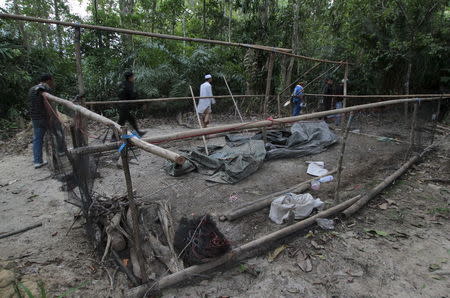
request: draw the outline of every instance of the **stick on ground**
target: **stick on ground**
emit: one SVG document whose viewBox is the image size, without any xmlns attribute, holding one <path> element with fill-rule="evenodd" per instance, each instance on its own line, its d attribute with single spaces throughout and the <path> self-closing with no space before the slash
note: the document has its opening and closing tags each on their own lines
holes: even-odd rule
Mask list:
<svg viewBox="0 0 450 298">
<path fill-rule="evenodd" d="M 0 235 L 0 239 L 2 239 L 25 232 L 32 229 L 42 226 L 42 223 L 37 223 L 39 224 L 36 224 L 23 228 L 19 230 L 14 231 L 6 233 L 7 234 Z"/>
</svg>

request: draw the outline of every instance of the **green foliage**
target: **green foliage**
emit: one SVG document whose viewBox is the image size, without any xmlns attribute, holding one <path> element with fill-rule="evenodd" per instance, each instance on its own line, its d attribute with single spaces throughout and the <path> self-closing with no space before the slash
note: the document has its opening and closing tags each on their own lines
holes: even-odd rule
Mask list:
<svg viewBox="0 0 450 298">
<path fill-rule="evenodd" d="M 200 1 L 166 0 L 153 1 L 147 0 L 125 1 L 98 0 L 89 2 L 89 15 L 82 20 L 70 12 L 66 0 L 57 0 L 59 18 L 68 21 L 80 21 L 88 23 L 197 38 L 228 40 L 241 43 L 260 44 L 294 49 L 294 53 L 337 60 L 347 60 L 355 63 L 350 70 L 349 93 L 404 93 L 409 64 L 412 72 L 409 79 L 410 92 L 423 92 L 444 91 L 450 80 L 449 68 L 450 9 L 446 0 L 377 0 L 373 1 L 353 0 L 204 0 Z M 136 72 L 136 86 L 140 98 L 190 96 L 189 85 L 197 95 L 205 73 L 212 73 L 215 94 L 228 94 L 222 76 L 227 78 L 233 93 L 265 93 L 268 53 L 233 47 L 215 46 L 188 42 L 124 35 L 103 31 L 83 30 L 81 43 L 83 59 L 82 66 L 87 100 L 109 100 L 117 97 L 118 86 L 126 69 Z M 55 93 L 63 97 L 71 98 L 77 94 L 72 28 L 63 28 L 58 32 L 57 27 L 38 23 L 24 23 L 0 20 L 0 117 L 11 120 L 10 109 L 25 115 L 27 111 L 27 92 L 41 72 L 49 72 L 55 75 L 57 86 Z M 292 66 L 291 59 L 277 55 L 271 93 L 280 90 L 311 66 L 313 62 L 296 59 Z M 55 18 L 55 1 L 33 0 L 7 0 L 6 12 L 49 18 Z M 151 113 L 170 113 L 191 107 L 187 102 L 171 102 L 152 105 Z M 332 65 L 323 64 L 302 79 L 310 81 L 320 73 L 326 71 Z M 320 92 L 323 86 L 320 80 L 308 87 L 309 92 Z M 216 107 L 226 111 L 231 106 L 224 101 Z M 332 75 L 337 79 L 343 78 L 343 68 Z M 113 115 L 115 108 L 106 107 L 108 115 Z"/>
</svg>

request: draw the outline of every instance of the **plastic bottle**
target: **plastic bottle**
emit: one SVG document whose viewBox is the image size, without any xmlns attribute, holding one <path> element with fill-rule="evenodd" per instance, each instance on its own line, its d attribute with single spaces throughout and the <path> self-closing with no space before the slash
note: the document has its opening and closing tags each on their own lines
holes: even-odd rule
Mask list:
<svg viewBox="0 0 450 298">
<path fill-rule="evenodd" d="M 329 182 L 333 180 L 335 178 L 331 175 L 329 175 L 324 177 L 323 177 L 319 179 L 319 182 L 322 183 Z"/>
<path fill-rule="evenodd" d="M 315 180 L 311 181 L 311 189 L 316 190 L 316 191 L 320 189 L 320 181 L 318 180 Z"/>
</svg>

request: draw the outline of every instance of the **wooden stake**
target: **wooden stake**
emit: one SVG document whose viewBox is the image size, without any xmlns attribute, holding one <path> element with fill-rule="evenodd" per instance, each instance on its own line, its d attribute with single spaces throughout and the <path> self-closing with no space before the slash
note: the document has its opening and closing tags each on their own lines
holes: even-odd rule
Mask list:
<svg viewBox="0 0 450 298">
<path fill-rule="evenodd" d="M 353 117 L 353 112 L 351 112 L 349 117 L 348 118 L 347 124 L 344 131 L 343 136 L 341 147 L 341 149 L 339 153 L 337 169 L 336 182 L 335 188 L 334 199 L 337 202 L 339 202 L 339 191 L 341 179 L 342 167 L 343 159 L 345 151 L 346 143 L 348 136 L 349 131 Z"/>
<path fill-rule="evenodd" d="M 238 107 L 237 103 L 234 98 L 230 88 L 226 79 L 225 76 L 223 76 L 226 86 L 229 92 L 232 99 L 237 112 L 241 120 L 241 122 L 244 122 L 243 118 Z"/>
<path fill-rule="evenodd" d="M 0 239 L 6 238 L 11 236 L 19 234 L 38 227 L 42 226 L 42 223 L 38 223 L 18 230 L 10 232 L 0 235 Z"/>
<path fill-rule="evenodd" d="M 139 219 L 139 212 L 134 199 L 133 192 L 132 181 L 129 167 L 128 156 L 128 151 L 126 146 L 128 142 L 128 139 L 123 139 L 123 143 L 125 146 L 121 152 L 122 165 L 124 173 L 127 190 L 127 195 L 132 218 L 133 240 L 133 244 L 136 250 L 136 253 L 140 269 L 142 280 L 144 283 L 148 281 L 148 277 L 146 273 L 145 265 L 145 261 L 142 249 L 140 236 Z M 122 128 L 122 134 L 125 135 L 128 133 L 126 128 Z"/>
<path fill-rule="evenodd" d="M 199 114 L 197 110 L 197 106 L 195 100 L 195 98 L 192 87 L 190 86 L 189 86 L 192 97 L 195 113 L 197 117 L 199 125 L 201 129 L 203 128 L 201 119 L 200 118 Z M 205 149 L 206 155 L 209 155 L 209 153 L 207 145 L 205 136 L 202 136 L 203 141 Z"/>
<path fill-rule="evenodd" d="M 273 71 L 275 58 L 275 53 L 270 53 L 270 55 L 268 61 L 268 72 L 266 82 L 265 101 L 264 100 L 263 113 L 266 118 L 268 115 L 268 103 L 270 95 L 271 86 L 272 80 Z"/>
<path fill-rule="evenodd" d="M 406 156 L 406 159 L 412 151 L 414 147 L 415 137 L 416 124 L 417 120 L 418 106 L 418 102 L 414 103 L 414 108 L 412 117 L 411 122 L 411 126 L 409 140 L 409 144 Z"/>
<path fill-rule="evenodd" d="M 153 282 L 130 289 L 125 292 L 125 297 L 141 297 L 148 291 L 152 289 L 164 289 L 191 278 L 201 273 L 215 268 L 227 263 L 235 262 L 235 261 L 244 257 L 249 257 L 251 252 L 259 248 L 264 247 L 280 239 L 303 229 L 316 223 L 316 219 L 323 218 L 327 218 L 332 216 L 347 208 L 356 202 L 360 197 L 359 195 L 340 204 L 319 213 L 304 220 L 298 222 L 245 244 L 234 249 L 220 258 L 205 264 L 197 265 L 192 266 L 180 271 L 167 276 L 163 277 L 158 281 L 154 283 Z"/>
<path fill-rule="evenodd" d="M 332 174 L 336 173 L 336 169 L 335 169 L 322 176 L 313 178 L 283 190 L 267 195 L 257 200 L 250 202 L 239 207 L 224 213 L 219 219 L 222 221 L 227 220 L 231 221 L 246 215 L 264 208 L 270 206 L 271 202 L 277 197 L 290 192 L 295 192 L 302 193 L 310 187 L 310 183 L 313 181 Z"/>
<path fill-rule="evenodd" d="M 348 63 L 345 64 L 344 77 L 343 94 L 344 98 L 343 99 L 343 108 L 346 108 L 347 106 L 347 97 L 346 99 L 347 94 L 348 82 L 348 77 L 349 67 Z"/>
</svg>

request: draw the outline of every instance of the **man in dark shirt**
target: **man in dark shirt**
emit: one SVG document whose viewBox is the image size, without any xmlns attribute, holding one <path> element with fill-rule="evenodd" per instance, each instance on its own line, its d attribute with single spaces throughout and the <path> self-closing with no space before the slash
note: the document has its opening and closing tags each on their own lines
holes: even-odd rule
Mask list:
<svg viewBox="0 0 450 298">
<path fill-rule="evenodd" d="M 323 94 L 326 95 L 332 95 L 333 93 L 333 81 L 331 78 L 327 78 L 325 81 L 325 85 L 323 90 Z M 332 97 L 328 96 L 324 96 L 323 99 L 323 109 L 324 111 L 333 109 L 332 108 Z"/>
<path fill-rule="evenodd" d="M 137 97 L 136 93 L 134 89 L 134 83 L 135 77 L 133 73 L 127 70 L 124 75 L 125 80 L 122 82 L 121 87 L 119 94 L 119 100 L 133 100 Z M 139 130 L 135 117 L 131 113 L 131 108 L 130 104 L 119 104 L 119 119 L 118 124 L 123 126 L 127 120 L 136 132 L 137 132 L 139 136 L 143 136 L 146 132 Z"/>
<path fill-rule="evenodd" d="M 46 132 L 49 128 L 50 116 L 47 110 L 42 93 L 45 92 L 50 92 L 51 88 L 54 88 L 54 82 L 53 77 L 49 74 L 44 74 L 40 76 L 39 84 L 34 86 L 30 89 L 28 94 L 29 102 L 29 110 L 33 128 L 33 154 L 34 166 L 37 170 L 48 163 L 43 161 L 42 154 L 43 140 Z M 58 154 L 63 154 L 64 149 L 61 137 L 62 136 L 56 135 L 57 128 L 55 127 L 51 130 L 56 136 Z"/>
</svg>

